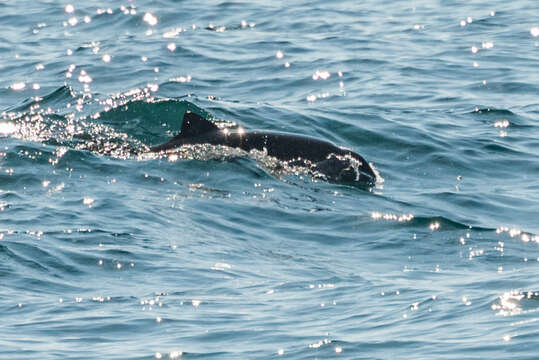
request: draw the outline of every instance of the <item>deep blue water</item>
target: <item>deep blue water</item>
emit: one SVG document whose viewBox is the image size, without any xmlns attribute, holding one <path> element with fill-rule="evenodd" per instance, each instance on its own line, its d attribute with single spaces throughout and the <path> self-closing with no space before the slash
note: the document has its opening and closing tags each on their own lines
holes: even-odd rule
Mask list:
<svg viewBox="0 0 539 360">
<path fill-rule="evenodd" d="M 539 9 L 537 0 L 486 1 L 177 1 L 69 2 L 0 0 L 0 358 L 11 359 L 256 359 L 279 358 L 302 359 L 536 359 L 539 342 Z M 276 130 L 312 136 L 355 150 L 375 166 L 381 177 L 369 188 L 328 183 L 301 172 L 279 171 L 272 159 L 222 148 L 189 148 L 168 156 L 137 154 L 176 135 L 187 108 L 250 129 Z"/>
</svg>

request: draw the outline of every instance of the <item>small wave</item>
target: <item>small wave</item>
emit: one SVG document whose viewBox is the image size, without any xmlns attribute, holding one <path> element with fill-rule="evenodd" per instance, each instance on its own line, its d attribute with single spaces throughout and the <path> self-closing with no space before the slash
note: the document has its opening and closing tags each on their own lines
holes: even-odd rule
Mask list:
<svg viewBox="0 0 539 360">
<path fill-rule="evenodd" d="M 223 25 L 218 25 L 210 24 L 204 29 L 216 32 L 223 32 L 233 30 L 241 30 L 254 28 L 256 24 L 253 22 L 242 21 L 240 24 L 236 24 L 227 26 Z"/>
<path fill-rule="evenodd" d="M 484 91 L 503 94 L 522 94 L 526 95 L 531 94 L 537 94 L 539 88 L 535 85 L 523 82 L 487 82 L 483 83 L 474 83 L 468 86 L 469 89 L 473 91 Z"/>
<path fill-rule="evenodd" d="M 467 113 L 478 117 L 485 123 L 491 124 L 496 128 L 503 129 L 509 127 L 513 129 L 521 129 L 530 128 L 534 126 L 534 122 L 529 118 L 518 114 L 508 109 L 498 108 L 481 107 L 477 107 L 470 112 Z"/>
<path fill-rule="evenodd" d="M 149 92 L 142 89 L 136 89 L 101 100 L 96 99 L 90 94 L 76 92 L 68 86 L 62 86 L 44 97 L 27 102 L 13 108 L 2 114 L 1 123 L 10 125 L 8 136 L 28 141 L 43 142 L 48 144 L 90 151 L 97 154 L 121 158 L 126 158 L 142 151 L 147 151 L 144 141 L 153 140 L 156 133 L 162 133 L 163 123 L 153 120 L 156 118 L 169 124 L 179 126 L 179 114 L 195 106 L 188 102 L 183 102 L 171 99 L 154 99 Z M 149 129 L 153 123 L 160 131 Z"/>
<path fill-rule="evenodd" d="M 539 311 L 539 291 L 522 291 L 515 290 L 506 292 L 498 297 L 498 299 L 492 304 L 491 309 L 497 312 L 498 315 L 507 316 L 512 316 Z"/>
<path fill-rule="evenodd" d="M 435 231 L 441 230 L 444 231 L 463 230 L 470 229 L 470 225 L 441 216 L 415 216 L 411 214 L 397 214 L 388 212 L 384 213 L 380 212 L 372 212 L 371 217 L 375 220 L 393 221 L 396 222 L 406 224 L 406 226 L 417 227 L 428 229 Z M 493 229 L 482 229 L 474 227 L 474 230 L 495 230 Z"/>
<path fill-rule="evenodd" d="M 473 111 L 469 112 L 470 114 L 485 115 L 497 115 L 510 116 L 514 116 L 515 114 L 511 111 L 507 109 L 503 109 L 491 108 L 486 107 L 482 108 L 476 107 Z"/>
<path fill-rule="evenodd" d="M 6 113 L 19 113 L 24 114 L 32 111 L 32 109 L 41 105 L 43 107 L 58 108 L 56 109 L 66 108 L 66 104 L 74 100 L 77 96 L 75 92 L 71 86 L 63 85 L 50 93 L 41 97 L 36 97 L 28 98 L 22 102 L 22 103 L 6 109 Z"/>
</svg>

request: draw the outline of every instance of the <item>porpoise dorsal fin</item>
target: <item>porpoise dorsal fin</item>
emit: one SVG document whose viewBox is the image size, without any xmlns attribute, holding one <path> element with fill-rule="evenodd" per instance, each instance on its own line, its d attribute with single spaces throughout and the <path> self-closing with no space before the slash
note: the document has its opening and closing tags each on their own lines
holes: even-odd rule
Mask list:
<svg viewBox="0 0 539 360">
<path fill-rule="evenodd" d="M 184 116 L 180 135 L 183 137 L 193 137 L 201 135 L 205 133 L 212 132 L 220 129 L 213 123 L 207 120 L 201 116 L 195 113 L 187 110 Z"/>
</svg>

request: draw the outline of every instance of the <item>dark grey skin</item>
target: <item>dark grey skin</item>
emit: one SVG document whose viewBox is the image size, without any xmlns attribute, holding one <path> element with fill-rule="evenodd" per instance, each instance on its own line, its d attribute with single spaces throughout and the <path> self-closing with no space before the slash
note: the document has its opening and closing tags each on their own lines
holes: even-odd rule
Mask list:
<svg viewBox="0 0 539 360">
<path fill-rule="evenodd" d="M 161 152 L 187 145 L 202 144 L 222 145 L 233 148 L 239 148 L 248 152 L 254 149 L 267 152 L 267 154 L 280 160 L 295 163 L 299 163 L 305 160 L 309 161 L 313 169 L 323 174 L 331 182 L 376 182 L 376 176 L 368 162 L 359 154 L 336 146 L 329 142 L 306 136 L 284 133 L 264 131 L 252 131 L 221 129 L 213 123 L 194 113 L 187 111 L 184 116 L 181 132 L 167 143 L 149 148 L 153 152 Z M 350 157 L 356 160 L 358 164 L 357 169 L 353 168 Z"/>
</svg>

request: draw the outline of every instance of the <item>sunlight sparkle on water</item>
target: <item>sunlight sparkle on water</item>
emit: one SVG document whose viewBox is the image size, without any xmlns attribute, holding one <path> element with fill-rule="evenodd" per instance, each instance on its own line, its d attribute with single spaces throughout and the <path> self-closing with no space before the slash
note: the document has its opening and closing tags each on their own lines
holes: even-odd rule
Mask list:
<svg viewBox="0 0 539 360">
<path fill-rule="evenodd" d="M 178 27 L 164 33 L 163 36 L 165 38 L 174 38 L 178 36 L 182 31 L 182 29 Z"/>
<path fill-rule="evenodd" d="M 438 222 L 434 222 L 429 225 L 429 229 L 433 231 L 441 229 L 440 228 L 440 223 Z"/>
<path fill-rule="evenodd" d="M 73 26 L 77 25 L 78 21 L 77 17 L 71 17 L 68 21 L 69 25 Z"/>
<path fill-rule="evenodd" d="M 98 15 L 101 15 L 106 13 L 107 14 L 113 14 L 113 10 L 110 8 L 106 8 L 108 9 L 97 9 L 96 12 Z"/>
<path fill-rule="evenodd" d="M 539 27 L 532 27 L 530 30 L 531 35 L 534 37 L 539 37 Z"/>
<path fill-rule="evenodd" d="M 169 79 L 169 81 L 176 82 L 184 83 L 186 82 L 190 82 L 192 79 L 193 78 L 189 75 L 185 76 L 181 76 Z"/>
<path fill-rule="evenodd" d="M 391 213 L 383 213 L 375 211 L 371 213 L 371 218 L 375 220 L 379 220 L 381 219 L 391 221 L 405 222 L 410 221 L 414 218 L 414 215 L 410 213 L 411 214 L 403 214 L 399 215 Z"/>
<path fill-rule="evenodd" d="M 225 263 L 215 263 L 214 266 L 211 267 L 212 270 L 215 270 L 222 271 L 231 269 L 233 267 L 229 264 Z"/>
<path fill-rule="evenodd" d="M 73 5 L 71 4 L 67 4 L 65 7 L 65 12 L 69 14 L 73 13 L 75 10 Z"/>
<path fill-rule="evenodd" d="M 17 82 L 15 83 L 14 83 L 10 86 L 12 90 L 18 91 L 23 90 L 26 88 L 26 84 L 23 82 Z"/>
<path fill-rule="evenodd" d="M 523 310 L 521 305 L 521 301 L 526 298 L 532 298 L 535 294 L 531 292 L 525 293 L 516 290 L 512 290 L 505 293 L 498 297 L 498 302 L 491 305 L 491 310 L 498 311 L 496 315 L 507 316 L 511 316 L 520 314 Z"/>
<path fill-rule="evenodd" d="M 331 340 L 327 338 L 320 340 L 318 342 L 307 345 L 310 347 L 308 348 L 314 349 L 322 347 L 324 345 L 330 344 L 331 342 Z"/>
<path fill-rule="evenodd" d="M 86 72 L 85 70 L 81 70 L 78 79 L 79 82 L 87 84 L 91 83 L 93 80 Z"/>
<path fill-rule="evenodd" d="M 506 119 L 497 121 L 494 123 L 494 127 L 499 128 L 505 128 L 509 127 L 510 124 L 508 120 L 507 121 Z"/>
<path fill-rule="evenodd" d="M 148 13 L 145 13 L 143 17 L 143 21 L 147 23 L 151 26 L 155 26 L 158 22 L 158 20 L 156 16 L 151 13 L 147 12 Z"/>
<path fill-rule="evenodd" d="M 496 229 L 496 234 L 507 233 L 511 238 L 518 237 L 524 242 L 534 242 L 539 243 L 539 235 L 535 235 L 524 232 L 517 228 L 510 228 L 505 226 L 501 226 Z"/>
<path fill-rule="evenodd" d="M 8 122 L 0 122 L 0 135 L 9 135 L 17 131 L 17 127 L 14 123 Z"/>
<path fill-rule="evenodd" d="M 328 79 L 331 75 L 328 71 L 322 70 L 324 71 L 316 70 L 316 72 L 312 75 L 312 79 L 314 80 L 318 80 L 320 79 L 324 80 Z"/>
</svg>

